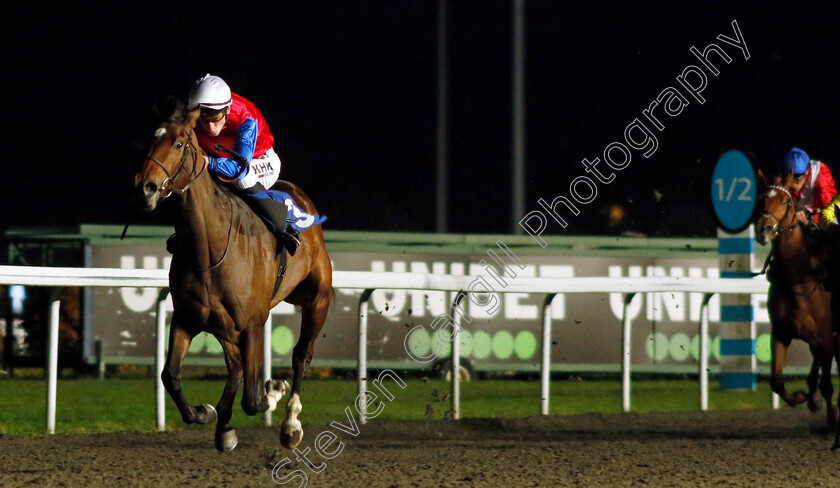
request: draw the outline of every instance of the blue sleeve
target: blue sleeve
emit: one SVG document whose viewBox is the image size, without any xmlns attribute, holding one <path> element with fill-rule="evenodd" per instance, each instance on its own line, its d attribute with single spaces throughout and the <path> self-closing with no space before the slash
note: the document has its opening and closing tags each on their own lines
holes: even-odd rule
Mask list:
<svg viewBox="0 0 840 488">
<path fill-rule="evenodd" d="M 247 118 L 240 126 L 238 130 L 238 136 L 234 148 L 246 161 L 250 162 L 253 157 L 256 144 L 258 128 L 256 120 L 252 118 Z M 227 158 L 218 158 L 210 157 L 208 166 L 210 170 L 227 178 L 233 178 L 237 176 L 242 169 L 239 163 L 234 160 Z M 242 172 L 240 179 L 244 178 L 247 172 Z"/>
<path fill-rule="evenodd" d="M 255 119 L 249 117 L 241 124 L 238 130 L 238 137 L 234 149 L 248 161 L 250 162 L 253 157 L 256 145 L 258 129 L 257 122 Z"/>
<path fill-rule="evenodd" d="M 215 173 L 229 179 L 236 177 L 242 170 L 240 164 L 233 160 L 226 158 L 219 158 L 209 157 L 208 168 Z M 248 172 L 243 172 L 240 179 L 244 177 Z"/>
</svg>

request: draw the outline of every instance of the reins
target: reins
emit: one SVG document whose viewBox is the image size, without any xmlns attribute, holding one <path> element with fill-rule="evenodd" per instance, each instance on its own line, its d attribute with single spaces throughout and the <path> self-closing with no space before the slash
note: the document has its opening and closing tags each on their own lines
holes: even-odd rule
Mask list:
<svg viewBox="0 0 840 488">
<path fill-rule="evenodd" d="M 228 204 L 230 209 L 229 226 L 226 244 L 225 249 L 222 256 L 217 263 L 214 264 L 207 267 L 197 268 L 190 268 L 191 271 L 198 272 L 203 272 L 210 271 L 220 266 L 227 256 L 230 246 L 234 216 L 233 202 L 229 195 L 225 193 L 228 199 Z"/>
</svg>

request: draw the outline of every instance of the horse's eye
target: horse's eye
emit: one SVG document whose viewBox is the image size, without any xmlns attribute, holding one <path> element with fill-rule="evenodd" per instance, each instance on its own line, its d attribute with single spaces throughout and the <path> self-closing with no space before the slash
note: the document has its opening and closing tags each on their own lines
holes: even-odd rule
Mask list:
<svg viewBox="0 0 840 488">
<path fill-rule="evenodd" d="M 179 140 L 176 144 L 176 149 L 181 149 L 183 147 L 184 143 L 180 141 Z"/>
</svg>

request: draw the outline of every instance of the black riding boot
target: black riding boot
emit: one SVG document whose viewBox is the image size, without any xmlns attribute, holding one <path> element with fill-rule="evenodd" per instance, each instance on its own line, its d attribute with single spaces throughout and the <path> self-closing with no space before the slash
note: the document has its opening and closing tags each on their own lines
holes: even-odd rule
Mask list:
<svg viewBox="0 0 840 488">
<path fill-rule="evenodd" d="M 283 203 L 268 198 L 258 199 L 251 199 L 255 210 L 259 216 L 268 221 L 270 227 L 278 241 L 278 247 L 282 246 L 288 252 L 290 256 L 294 256 L 300 244 L 299 232 L 287 225 L 288 207 Z"/>
</svg>

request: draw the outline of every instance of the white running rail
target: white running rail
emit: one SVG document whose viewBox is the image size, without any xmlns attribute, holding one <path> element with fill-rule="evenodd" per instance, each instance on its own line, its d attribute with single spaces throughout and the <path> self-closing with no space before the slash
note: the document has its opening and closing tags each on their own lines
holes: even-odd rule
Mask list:
<svg viewBox="0 0 840 488">
<path fill-rule="evenodd" d="M 749 279 L 653 277 L 623 278 L 597 277 L 544 278 L 516 277 L 503 290 L 492 290 L 499 293 L 546 293 L 542 314 L 541 395 L 541 414 L 548 414 L 551 358 L 551 302 L 557 293 L 626 293 L 622 321 L 622 403 L 624 411 L 630 411 L 630 344 L 633 324 L 626 312 L 635 293 L 654 292 L 688 292 L 705 294 L 699 327 L 700 345 L 700 408 L 705 411 L 708 406 L 708 303 L 712 295 L 721 293 L 762 294 L 767 292 L 768 285 L 764 277 Z M 366 423 L 364 404 L 367 372 L 367 305 L 373 290 L 417 290 L 465 292 L 477 277 L 410 273 L 334 271 L 333 288 L 362 290 L 359 306 L 359 346 L 358 369 L 361 422 Z M 167 299 L 168 270 L 15 266 L 0 266 L 0 285 L 14 285 L 60 287 L 75 286 L 110 287 L 148 287 L 161 288 L 160 303 Z M 55 433 L 55 420 L 58 344 L 58 308 L 60 294 L 54 292 L 50 309 L 46 428 L 49 433 Z M 158 307 L 156 365 L 157 373 L 157 424 L 159 431 L 164 429 L 164 392 L 160 376 L 163 367 L 165 343 L 165 319 Z M 452 385 L 451 406 L 452 418 L 459 418 L 460 391 L 458 369 L 460 359 L 456 354 L 452 362 Z M 460 325 L 456 324 L 452 350 L 458 350 Z M 265 348 L 264 360 L 270 363 L 270 348 Z M 462 315 L 453 311 L 453 318 Z M 464 298 L 460 293 L 456 302 Z"/>
</svg>

